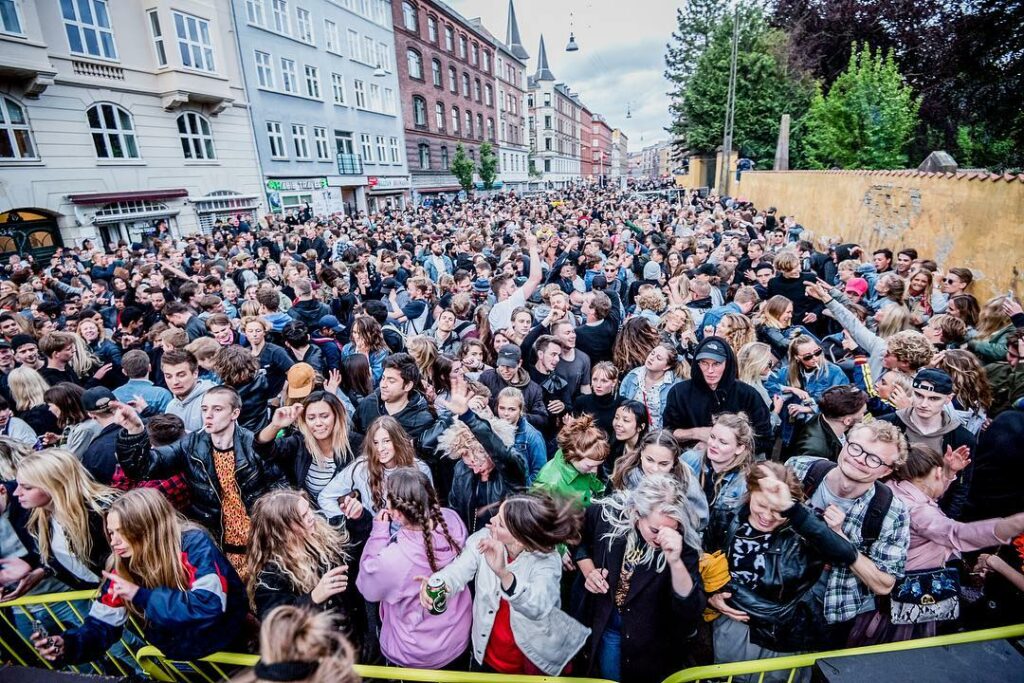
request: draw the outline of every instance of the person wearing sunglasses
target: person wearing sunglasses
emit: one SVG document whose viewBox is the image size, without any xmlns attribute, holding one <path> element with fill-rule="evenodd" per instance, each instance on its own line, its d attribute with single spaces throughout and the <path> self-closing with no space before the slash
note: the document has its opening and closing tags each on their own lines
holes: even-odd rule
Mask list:
<svg viewBox="0 0 1024 683">
<path fill-rule="evenodd" d="M 848 384 L 849 380 L 840 367 L 827 360 L 820 345 L 814 338 L 807 335 L 799 335 L 790 342 L 786 362 L 773 373 L 766 382 L 766 387 L 770 395 L 783 395 L 786 399 L 782 414 L 782 437 L 784 446 L 790 443 L 797 427 L 813 418 L 818 411 L 817 404 L 824 392 L 831 387 Z"/>
<path fill-rule="evenodd" d="M 934 273 L 933 291 L 931 301 L 933 312 L 937 314 L 946 312 L 949 300 L 953 297 L 965 293 L 973 281 L 973 273 L 969 268 L 952 268 L 945 274 L 938 272 Z"/>
<path fill-rule="evenodd" d="M 857 423 L 847 432 L 846 441 L 835 463 L 822 458 L 792 457 L 785 464 L 794 470 L 807 495 L 807 504 L 819 514 L 829 527 L 845 536 L 858 549 L 857 559 L 848 566 L 833 566 L 825 572 L 824 613 L 828 628 L 825 635 L 832 647 L 852 647 L 872 641 L 869 618 L 874 614 L 876 596 L 887 596 L 903 573 L 910 539 L 909 514 L 906 506 L 882 481 L 907 459 L 907 442 L 901 431 L 893 425 L 879 420 Z"/>
</svg>

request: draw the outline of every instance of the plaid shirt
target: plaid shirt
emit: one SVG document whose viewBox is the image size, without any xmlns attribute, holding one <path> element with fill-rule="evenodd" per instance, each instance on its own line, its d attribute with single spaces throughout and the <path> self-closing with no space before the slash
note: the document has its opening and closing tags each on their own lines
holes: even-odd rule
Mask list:
<svg viewBox="0 0 1024 683">
<path fill-rule="evenodd" d="M 117 464 L 111 483 L 112 487 L 123 491 L 127 491 L 138 488 L 153 488 L 163 493 L 170 503 L 181 513 L 187 511 L 190 501 L 190 491 L 186 481 L 182 475 L 176 474 L 166 479 L 154 480 L 142 480 L 138 481 L 130 479 L 125 473 L 121 466 Z"/>
<path fill-rule="evenodd" d="M 878 539 L 869 547 L 865 548 L 862 536 L 862 526 L 875 491 L 874 486 L 854 502 L 843 523 L 843 531 L 849 540 L 883 572 L 898 579 L 905 574 L 904 568 L 910 539 L 910 517 L 906 506 L 898 497 L 894 497 L 881 527 Z M 842 623 L 874 608 L 874 595 L 849 567 L 833 567 L 828 571 L 827 584 L 824 596 L 824 613 L 827 623 Z M 794 470 L 798 478 L 803 481 L 813 463 L 821 458 L 809 457 L 793 457 L 785 464 Z"/>
</svg>

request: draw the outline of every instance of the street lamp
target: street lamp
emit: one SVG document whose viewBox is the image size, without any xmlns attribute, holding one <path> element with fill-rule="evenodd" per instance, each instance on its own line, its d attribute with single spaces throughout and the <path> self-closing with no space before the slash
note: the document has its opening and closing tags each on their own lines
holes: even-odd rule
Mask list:
<svg viewBox="0 0 1024 683">
<path fill-rule="evenodd" d="M 378 62 L 376 67 L 372 75 L 377 78 L 381 78 L 386 77 L 386 71 L 382 67 L 380 63 Z"/>
<path fill-rule="evenodd" d="M 579 50 L 579 47 L 575 40 L 573 30 L 573 14 L 574 13 L 570 12 L 570 36 L 569 40 L 565 49 L 566 52 L 574 52 Z"/>
</svg>

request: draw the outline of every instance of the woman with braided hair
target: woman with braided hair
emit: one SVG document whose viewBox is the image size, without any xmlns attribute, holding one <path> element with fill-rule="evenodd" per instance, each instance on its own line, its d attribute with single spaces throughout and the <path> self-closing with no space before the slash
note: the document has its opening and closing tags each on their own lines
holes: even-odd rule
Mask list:
<svg viewBox="0 0 1024 683">
<path fill-rule="evenodd" d="M 455 511 L 441 508 L 433 487 L 427 475 L 413 467 L 403 467 L 394 471 L 387 480 L 387 504 L 375 518 L 371 535 L 364 550 L 356 586 L 367 601 L 380 603 L 381 632 L 380 647 L 387 660 L 399 666 L 434 669 L 465 663 L 463 656 L 469 643 L 472 620 L 472 599 L 467 591 L 450 596 L 444 613 L 436 614 L 425 609 L 419 601 L 419 578 L 432 574 L 451 563 L 464 548 L 467 535 L 466 527 Z"/>
</svg>

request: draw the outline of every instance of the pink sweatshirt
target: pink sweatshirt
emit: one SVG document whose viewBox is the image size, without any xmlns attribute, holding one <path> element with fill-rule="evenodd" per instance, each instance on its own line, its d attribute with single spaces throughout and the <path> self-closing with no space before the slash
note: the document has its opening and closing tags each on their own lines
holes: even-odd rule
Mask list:
<svg viewBox="0 0 1024 683">
<path fill-rule="evenodd" d="M 445 666 L 462 654 L 469 644 L 472 621 L 472 598 L 468 590 L 448 597 L 448 609 L 441 615 L 432 615 L 419 604 L 420 582 L 413 577 L 429 577 L 433 572 L 428 562 L 422 532 L 401 529 L 392 538 L 388 522 L 374 521 L 372 532 L 363 552 L 356 586 L 367 601 L 380 602 L 382 629 L 380 640 L 381 650 L 388 660 L 407 667 L 433 669 Z M 446 566 L 458 555 L 458 551 L 451 547 L 440 530 L 436 528 L 432 533 L 433 547 L 438 568 Z M 441 513 L 453 538 L 463 547 L 467 537 L 465 525 L 453 510 L 445 508 Z"/>
<path fill-rule="evenodd" d="M 886 482 L 907 506 L 910 514 L 910 541 L 905 570 L 912 571 L 938 568 L 945 565 L 949 559 L 962 553 L 1008 543 L 1013 539 L 1000 539 L 995 532 L 995 526 L 999 520 L 995 519 L 964 523 L 950 519 L 931 498 L 909 481 Z"/>
</svg>

